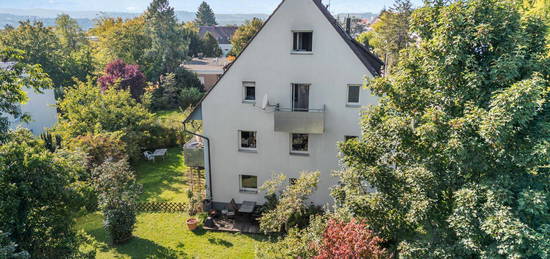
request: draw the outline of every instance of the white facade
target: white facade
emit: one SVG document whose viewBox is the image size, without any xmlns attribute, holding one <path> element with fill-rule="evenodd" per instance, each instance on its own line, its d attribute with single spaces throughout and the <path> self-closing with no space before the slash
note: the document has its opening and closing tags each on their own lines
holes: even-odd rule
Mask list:
<svg viewBox="0 0 550 259">
<path fill-rule="evenodd" d="M 34 135 L 38 135 L 44 132 L 44 129 L 53 127 L 57 121 L 57 115 L 56 102 L 53 89 L 43 89 L 41 94 L 31 88 L 25 87 L 23 89 L 27 95 L 28 101 L 20 106 L 22 112 L 28 114 L 31 118 L 30 122 L 23 122 L 8 115 L 10 129 L 14 129 L 19 126 L 31 130 Z"/>
<path fill-rule="evenodd" d="M 210 162 L 205 155 L 207 175 L 211 174 L 212 201 L 226 203 L 233 199 L 238 203 L 245 201 L 254 201 L 262 205 L 265 193 L 241 191 L 240 175 L 256 175 L 258 188 L 275 173 L 284 173 L 290 178 L 297 178 L 302 171 L 321 171 L 321 177 L 318 189 L 312 197 L 312 201 L 318 204 L 331 203 L 330 188 L 338 182 L 332 175 L 333 171 L 341 169 L 339 162 L 337 143 L 344 140 L 345 136 L 360 136 L 360 106 L 376 104 L 377 100 L 368 90 L 360 87 L 359 105 L 348 105 L 348 85 L 363 85 L 365 78 L 370 78 L 374 76 L 321 10 L 316 0 L 284 0 L 261 30 L 203 100 L 201 106 L 204 134 L 210 141 Z M 290 154 L 290 146 L 291 132 L 275 131 L 274 108 L 261 109 L 263 97 L 267 95 L 270 105 L 278 104 L 281 109 L 292 108 L 292 84 L 309 84 L 309 109 L 324 109 L 324 132 L 320 134 L 309 134 L 309 145 L 307 155 Z M 312 32 L 312 52 L 293 52 L 293 33 L 297 31 Z M 256 131 L 256 152 L 245 152 L 240 149 L 240 131 Z M 256 103 L 243 101 L 244 95 L 243 84 L 255 83 Z"/>
</svg>

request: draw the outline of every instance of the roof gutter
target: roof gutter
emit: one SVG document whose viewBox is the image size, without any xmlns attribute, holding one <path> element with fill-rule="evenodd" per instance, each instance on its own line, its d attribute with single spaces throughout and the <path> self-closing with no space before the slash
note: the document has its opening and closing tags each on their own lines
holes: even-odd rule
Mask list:
<svg viewBox="0 0 550 259">
<path fill-rule="evenodd" d="M 210 141 L 208 137 L 189 131 L 186 128 L 186 121 L 185 121 L 181 124 L 183 124 L 183 131 L 192 135 L 202 138 L 202 139 L 206 140 L 208 152 L 207 156 L 208 160 L 208 167 L 209 191 L 209 195 L 211 200 L 213 199 L 212 182 L 211 170 L 212 170 L 211 164 L 210 145 Z"/>
</svg>

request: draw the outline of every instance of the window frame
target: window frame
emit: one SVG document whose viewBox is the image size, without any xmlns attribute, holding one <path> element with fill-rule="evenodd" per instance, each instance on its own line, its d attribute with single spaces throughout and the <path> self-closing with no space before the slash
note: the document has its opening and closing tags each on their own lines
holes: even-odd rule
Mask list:
<svg viewBox="0 0 550 259">
<path fill-rule="evenodd" d="M 360 106 L 360 102 L 361 100 L 360 96 L 361 86 L 360 84 L 348 84 L 346 87 L 346 105 L 350 107 L 356 107 Z M 351 87 L 358 87 L 358 89 L 357 102 L 350 102 L 350 93 Z"/>
<path fill-rule="evenodd" d="M 289 146 L 290 152 L 288 152 L 292 155 L 301 155 L 308 156 L 310 153 L 310 134 L 298 133 L 290 133 L 289 140 Z M 293 139 L 294 135 L 305 135 L 307 136 L 306 151 L 294 150 L 293 149 Z"/>
<path fill-rule="evenodd" d="M 294 54 L 312 54 L 313 52 L 313 43 L 314 37 L 313 35 L 314 31 L 312 30 L 292 30 L 291 32 L 292 36 L 291 47 L 291 53 Z M 311 33 L 311 50 L 299 50 L 299 48 L 301 37 L 301 33 Z M 296 48 L 294 48 L 295 43 L 296 44 Z M 296 37 L 293 35 L 297 35 Z"/>
<path fill-rule="evenodd" d="M 257 152 L 258 144 L 258 140 L 257 131 L 249 130 L 238 130 L 238 150 L 244 152 L 253 152 L 253 153 Z M 255 148 L 243 147 L 242 146 L 242 133 L 244 132 L 250 132 L 254 133 L 255 143 Z"/>
<path fill-rule="evenodd" d="M 242 84 L 242 102 L 245 103 L 256 103 L 256 82 L 254 81 L 243 81 Z M 245 99 L 247 98 L 247 87 L 254 87 L 254 100 Z"/>
<path fill-rule="evenodd" d="M 349 140 L 354 139 L 358 140 L 359 138 L 358 136 L 350 135 L 345 135 L 344 137 L 344 141 L 347 142 Z"/>
<path fill-rule="evenodd" d="M 257 193 L 258 191 L 258 177 L 257 175 L 247 174 L 239 174 L 239 190 L 240 192 L 253 193 Z M 243 186 L 243 176 L 250 177 L 255 177 L 256 179 L 256 188 L 252 188 L 246 187 Z"/>
</svg>

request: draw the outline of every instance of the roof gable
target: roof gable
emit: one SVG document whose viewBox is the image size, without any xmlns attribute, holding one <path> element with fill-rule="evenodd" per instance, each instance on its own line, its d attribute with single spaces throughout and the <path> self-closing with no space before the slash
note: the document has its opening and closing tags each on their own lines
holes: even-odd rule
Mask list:
<svg viewBox="0 0 550 259">
<path fill-rule="evenodd" d="M 321 13 L 328 21 L 336 31 L 337 33 L 352 51 L 353 53 L 371 74 L 373 76 L 379 76 L 383 65 L 383 62 L 362 45 L 346 33 L 322 3 L 321 0 L 311 0 Z M 239 60 L 242 55 L 247 52 L 247 49 L 251 44 L 263 30 L 279 10 L 284 3 L 288 1 L 294 1 L 292 0 L 282 0 L 281 2 L 264 23 L 260 29 L 247 44 L 243 50 L 230 65 L 228 65 L 225 72 L 214 85 L 203 97 L 195 107 L 192 113 L 184 122 L 187 122 L 199 108 L 204 99 L 208 97 L 210 93 L 219 83 L 224 77 Z"/>
</svg>

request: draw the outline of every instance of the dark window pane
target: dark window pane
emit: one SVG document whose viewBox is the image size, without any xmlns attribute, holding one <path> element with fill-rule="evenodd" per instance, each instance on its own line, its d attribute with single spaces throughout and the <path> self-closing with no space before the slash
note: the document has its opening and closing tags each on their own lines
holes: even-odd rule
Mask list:
<svg viewBox="0 0 550 259">
<path fill-rule="evenodd" d="M 298 50 L 298 34 L 299 33 L 295 32 L 293 34 L 293 50 Z"/>
<path fill-rule="evenodd" d="M 245 175 L 241 175 L 241 186 L 242 188 L 253 189 L 257 189 L 257 176 Z"/>
<path fill-rule="evenodd" d="M 297 180 L 297 178 L 289 178 L 289 182 L 291 186 L 292 185 L 296 184 Z"/>
<path fill-rule="evenodd" d="M 302 33 L 302 50 L 307 51 L 312 51 L 312 32 L 306 32 Z"/>
<path fill-rule="evenodd" d="M 291 151 L 303 152 L 307 152 L 308 150 L 308 134 L 292 134 L 292 140 L 291 147 Z"/>
<path fill-rule="evenodd" d="M 248 87 L 245 87 L 245 100 L 256 100 L 255 91 L 255 87 L 250 86 L 246 86 Z"/>
<path fill-rule="evenodd" d="M 358 137 L 356 136 L 345 136 L 345 141 L 347 141 L 353 139 L 358 139 Z"/>
<path fill-rule="evenodd" d="M 293 50 L 296 51 L 308 51 L 308 52 L 312 51 L 312 32 L 294 32 L 293 35 Z"/>
<path fill-rule="evenodd" d="M 245 148 L 254 149 L 256 148 L 256 132 L 245 131 L 241 131 L 241 148 Z"/>
<path fill-rule="evenodd" d="M 348 103 L 359 103 L 359 98 L 360 86 L 348 86 Z"/>
<path fill-rule="evenodd" d="M 293 111 L 308 111 L 309 109 L 309 85 L 301 84 L 294 84 L 293 87 Z"/>
</svg>

